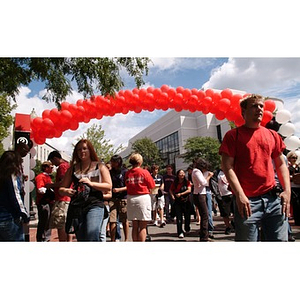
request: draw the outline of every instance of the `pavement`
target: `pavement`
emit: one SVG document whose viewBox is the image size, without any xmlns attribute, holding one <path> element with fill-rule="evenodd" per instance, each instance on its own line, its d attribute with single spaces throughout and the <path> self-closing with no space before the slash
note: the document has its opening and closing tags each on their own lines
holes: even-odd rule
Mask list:
<svg viewBox="0 0 300 300">
<path fill-rule="evenodd" d="M 199 242 L 199 230 L 200 226 L 195 224 L 196 223 L 192 216 L 191 227 L 191 231 L 185 235 L 185 237 L 181 239 L 177 237 L 176 223 L 172 224 L 167 224 L 162 228 L 152 225 L 148 225 L 148 233 L 151 238 L 151 242 Z M 235 234 L 225 235 L 225 226 L 222 217 L 218 216 L 213 216 L 214 226 L 214 238 L 209 240 L 212 242 L 234 242 L 234 238 Z M 29 225 L 29 242 L 36 242 L 35 234 L 36 235 L 37 220 L 32 220 Z M 300 242 L 300 226 L 295 226 L 293 220 L 289 220 L 291 225 L 294 238 L 295 238 L 296 242 Z M 51 242 L 58 242 L 57 232 L 54 228 L 52 231 Z M 131 228 L 130 226 L 129 241 L 132 241 L 131 236 Z M 121 242 L 124 242 L 122 228 L 121 233 L 122 237 Z M 110 238 L 107 236 L 107 242 L 110 242 Z M 75 235 L 72 241 L 76 241 Z"/>
</svg>

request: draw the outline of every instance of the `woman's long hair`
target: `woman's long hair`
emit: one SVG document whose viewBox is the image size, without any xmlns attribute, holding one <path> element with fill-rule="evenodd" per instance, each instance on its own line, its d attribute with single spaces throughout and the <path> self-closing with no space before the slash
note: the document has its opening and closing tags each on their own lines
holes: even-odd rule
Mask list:
<svg viewBox="0 0 300 300">
<path fill-rule="evenodd" d="M 0 187 L 1 189 L 6 180 L 10 178 L 12 174 L 13 175 L 21 175 L 22 173 L 22 158 L 20 154 L 14 151 L 8 150 L 10 151 L 5 151 L 2 155 L 0 159 Z"/>
<path fill-rule="evenodd" d="M 183 172 L 185 171 L 181 169 L 177 171 L 176 174 L 176 179 L 175 177 L 174 183 L 175 187 L 177 187 L 179 183 L 179 174 L 182 170 Z M 183 185 L 187 186 L 187 180 L 185 176 L 183 179 Z"/>
<path fill-rule="evenodd" d="M 77 151 L 79 144 L 83 143 L 87 143 L 86 144 L 89 150 L 90 154 L 91 161 L 99 161 L 99 159 L 95 150 L 92 144 L 89 140 L 85 139 L 82 139 L 78 141 L 74 148 L 72 159 L 72 164 L 76 163 L 80 163 L 81 160 L 78 155 Z"/>
</svg>

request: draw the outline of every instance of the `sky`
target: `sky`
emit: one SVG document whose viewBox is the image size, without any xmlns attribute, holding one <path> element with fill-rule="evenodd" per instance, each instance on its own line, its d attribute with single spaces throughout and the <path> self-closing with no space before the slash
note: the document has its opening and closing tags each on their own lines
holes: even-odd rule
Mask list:
<svg viewBox="0 0 300 300">
<path fill-rule="evenodd" d="M 99 1 L 86 0 L 82 3 L 54 0 L 50 3 L 33 0 L 23 1 L 3 1 L 1 5 L 0 32 L 0 57 L 53 57 L 142 56 L 151 57 L 154 63 L 145 79 L 146 85 L 158 87 L 165 83 L 173 87 L 182 86 L 188 88 L 212 87 L 217 89 L 230 88 L 281 98 L 293 115 L 293 121 L 300 136 L 299 81 L 299 14 L 298 1 L 283 2 L 278 0 L 268 1 L 255 0 L 249 1 L 228 0 L 192 1 L 138 1 L 131 0 Z M 186 274 L 186 265 L 191 267 L 189 286 L 197 286 L 201 282 L 209 294 L 212 290 L 215 298 L 233 297 L 232 293 L 223 294 L 228 288 L 228 280 L 219 281 L 209 280 L 224 269 L 236 275 L 232 287 L 237 295 L 245 295 L 245 282 L 250 282 L 254 278 L 268 286 L 274 286 L 274 280 L 278 280 L 278 274 L 284 274 L 299 267 L 299 260 L 295 260 L 300 250 L 288 244 L 262 244 L 211 243 L 207 245 L 184 243 L 168 244 L 150 243 L 146 245 L 128 245 L 121 247 L 126 274 L 118 284 L 124 295 L 132 296 L 132 284 L 139 284 L 143 287 L 154 278 L 159 278 L 158 268 L 145 268 L 145 258 L 151 260 L 154 252 L 156 261 L 165 252 L 169 262 L 179 262 L 176 266 L 177 273 Z M 113 144 L 126 144 L 128 139 L 160 117 L 163 113 L 158 111 L 137 114 L 117 115 L 111 118 L 103 118 L 100 123 Z M 20 246 L 10 247 L 5 252 L 13 257 L 4 262 L 5 275 L 11 271 L 11 260 L 19 267 L 27 270 L 20 283 L 18 291 L 22 297 L 25 289 L 32 288 L 32 277 L 36 280 L 35 286 L 43 286 L 36 274 L 40 271 L 37 264 L 31 267 L 41 254 L 40 249 L 31 245 L 30 252 L 24 245 L 21 249 L 25 255 L 20 257 Z M 105 268 L 107 278 L 114 276 L 119 260 L 114 260 L 115 246 L 110 243 L 106 247 L 95 245 L 88 248 L 90 262 L 85 260 L 80 269 L 85 274 L 96 269 L 103 270 L 103 256 L 111 264 Z M 19 113 L 30 113 L 34 106 L 39 115 L 45 109 L 50 109 L 55 106 L 41 101 L 43 87 L 38 84 L 33 84 L 22 89 L 18 97 Z M 43 254 L 49 249 L 49 256 L 61 257 L 61 249 L 64 255 L 64 264 L 68 270 L 73 270 L 78 273 L 78 254 L 73 245 L 48 245 Z M 162 260 L 164 284 L 156 287 L 156 292 L 163 297 L 169 297 L 176 293 L 176 297 L 195 297 L 195 288 L 166 289 L 165 286 L 174 287 L 174 277 L 166 276 L 168 269 Z M 280 276 L 281 288 L 259 291 L 264 296 L 280 299 L 294 295 L 294 290 L 287 288 L 298 284 L 296 276 Z M 48 141 L 59 149 L 69 149 L 72 142 L 93 123 L 81 125 L 77 132 L 66 131 L 62 138 Z M 55 287 L 53 293 L 77 298 L 95 291 L 84 288 L 90 285 L 91 276 L 80 276 L 82 289 L 76 287 L 76 295 L 69 289 Z M 4 291 L 15 290 L 14 281 L 5 280 Z M 56 263 L 48 266 L 50 276 L 57 273 Z M 74 102 L 83 96 L 75 92 L 67 101 Z M 114 282 L 105 281 L 107 292 L 115 288 Z M 86 254 L 87 248 L 82 244 L 75 247 Z M 127 79 L 125 88 L 133 89 L 132 81 Z M 226 259 L 220 259 L 220 251 L 226 254 Z M 139 281 L 136 274 L 143 274 Z M 261 255 L 264 250 L 269 256 Z M 251 292 L 247 298 L 254 298 Z M 86 265 L 92 266 L 90 270 Z"/>
<path fill-rule="evenodd" d="M 212 88 L 223 90 L 227 88 L 245 91 L 251 93 L 258 93 L 265 96 L 278 98 L 284 100 L 284 108 L 292 113 L 291 120 L 296 127 L 295 135 L 300 136 L 300 58 L 293 58 L 287 57 L 283 58 L 233 57 L 226 58 L 214 57 L 167 57 L 161 58 L 152 56 L 148 76 L 144 76 L 145 88 L 150 86 L 158 88 L 165 84 L 174 88 L 178 87 L 203 89 Z M 164 115 L 165 111 L 156 110 L 152 112 L 145 111 L 138 114 L 130 111 L 127 115 L 117 114 L 112 117 L 104 117 L 100 120 L 95 119 L 87 123 L 81 123 L 76 131 L 67 130 L 60 138 L 46 139 L 48 143 L 59 150 L 63 150 L 71 154 L 72 150 L 72 144 L 93 124 L 101 125 L 106 137 L 115 148 L 121 145 L 126 147 L 129 139 Z M 45 109 L 51 109 L 55 107 L 54 103 L 48 103 L 40 98 L 45 92 L 43 84 L 35 82 L 26 87 L 22 87 L 16 99 L 18 106 L 12 113 L 21 113 L 30 114 L 33 108 L 39 117 Z M 134 82 L 125 72 L 123 78 L 125 85 L 123 90 L 135 88 Z M 75 90 L 66 100 L 71 104 L 84 97 Z"/>
</svg>

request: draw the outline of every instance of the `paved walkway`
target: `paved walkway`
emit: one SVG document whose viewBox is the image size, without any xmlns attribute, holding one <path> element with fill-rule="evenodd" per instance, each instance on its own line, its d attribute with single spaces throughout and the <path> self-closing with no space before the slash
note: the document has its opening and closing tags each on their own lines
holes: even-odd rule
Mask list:
<svg viewBox="0 0 300 300">
<path fill-rule="evenodd" d="M 199 234 L 199 225 L 196 225 L 195 221 L 191 221 L 191 231 L 182 239 L 178 239 L 176 229 L 176 224 L 168 224 L 162 228 L 156 226 L 150 225 L 148 227 L 148 232 L 151 238 L 151 242 L 199 242 L 198 232 Z M 219 216 L 214 216 L 214 228 L 215 226 L 214 235 L 214 239 L 210 240 L 213 242 L 234 242 L 234 232 L 230 235 L 225 235 L 225 226 L 221 217 Z M 35 242 L 37 220 L 30 222 L 30 228 L 29 232 L 30 236 L 30 241 Z M 300 226 L 293 226 L 294 221 L 291 219 L 290 223 L 292 227 L 293 235 L 297 241 L 295 242 L 300 242 Z M 54 228 L 52 231 L 51 242 L 58 242 L 57 232 Z M 130 242 L 131 240 L 131 226 L 130 228 Z M 110 242 L 110 238 L 108 237 L 106 242 Z M 75 235 L 72 241 L 76 241 Z M 122 233 L 122 242 L 123 240 L 123 231 Z"/>
</svg>

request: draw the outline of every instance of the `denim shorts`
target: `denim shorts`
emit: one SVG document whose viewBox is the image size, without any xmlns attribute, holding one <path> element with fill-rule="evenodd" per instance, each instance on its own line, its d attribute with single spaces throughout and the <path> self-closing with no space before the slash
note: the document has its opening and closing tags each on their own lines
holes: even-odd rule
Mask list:
<svg viewBox="0 0 300 300">
<path fill-rule="evenodd" d="M 234 209 L 235 231 L 235 241 L 257 241 L 261 240 L 268 241 L 288 241 L 288 219 L 285 214 L 282 213 L 281 199 L 276 194 L 269 192 L 263 195 L 249 198 L 251 210 L 251 216 L 247 218 L 242 218 L 237 209 L 235 197 L 234 198 Z"/>
</svg>

